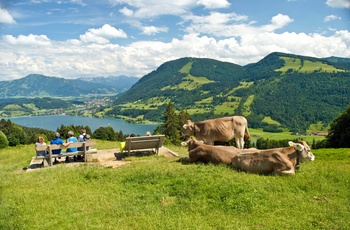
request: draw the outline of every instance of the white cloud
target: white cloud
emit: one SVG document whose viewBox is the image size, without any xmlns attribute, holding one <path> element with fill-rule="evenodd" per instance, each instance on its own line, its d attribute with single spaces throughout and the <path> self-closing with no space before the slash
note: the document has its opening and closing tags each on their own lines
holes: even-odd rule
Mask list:
<svg viewBox="0 0 350 230">
<path fill-rule="evenodd" d="M 130 17 L 131 16 L 135 13 L 134 12 L 126 7 L 125 7 L 121 9 L 120 8 L 119 12 L 126 16 Z"/>
<path fill-rule="evenodd" d="M 126 4 L 132 8 L 135 8 L 133 16 L 140 18 L 147 18 L 156 17 L 162 15 L 181 15 L 189 12 L 190 9 L 197 6 L 198 0 L 180 0 L 176 1 L 162 0 L 110 0 L 110 3 L 115 6 L 117 5 Z M 220 0 L 219 3 L 224 4 L 221 2 L 227 2 L 224 0 Z M 207 4 L 209 5 L 210 1 L 206 0 Z"/>
<path fill-rule="evenodd" d="M 271 18 L 271 24 L 266 25 L 262 27 L 263 30 L 272 32 L 273 31 L 277 29 L 281 29 L 282 28 L 288 24 L 294 21 L 294 20 L 289 17 L 288 15 L 279 14 Z"/>
<path fill-rule="evenodd" d="M 328 22 L 334 20 L 341 20 L 341 17 L 334 15 L 329 15 L 324 18 L 324 22 Z"/>
<path fill-rule="evenodd" d="M 9 24 L 15 24 L 16 22 L 13 18 L 11 14 L 6 10 L 8 9 L 0 8 L 0 23 Z"/>
<path fill-rule="evenodd" d="M 221 8 L 225 8 L 230 6 L 231 4 L 226 0 L 198 0 L 197 4 L 200 5 L 206 6 L 204 7 L 210 9 Z"/>
<path fill-rule="evenodd" d="M 201 36 L 197 34 L 188 34 L 179 39 L 173 39 L 169 42 L 162 42 L 142 41 L 132 43 L 126 46 L 110 43 L 86 43 L 75 39 L 71 39 L 63 42 L 51 41 L 44 35 L 34 35 L 14 37 L 10 35 L 4 36 L 0 43 L 1 48 L 0 53 L 0 71 L 4 77 L 8 76 L 20 78 L 34 72 L 52 76 L 68 78 L 75 78 L 83 76 L 98 76 L 123 75 L 140 77 L 154 70 L 167 61 L 189 56 L 194 57 L 211 58 L 243 65 L 258 61 L 269 53 L 277 51 L 317 57 L 339 56 L 350 57 L 350 31 L 344 30 L 335 32 L 332 36 L 327 37 L 319 34 L 291 33 L 287 32 L 280 34 L 268 31 L 258 34 L 244 34 L 236 38 L 232 37 L 220 39 L 209 36 Z"/>
<path fill-rule="evenodd" d="M 86 6 L 87 4 L 84 3 L 83 0 L 70 0 L 71 3 L 77 4 L 82 6 Z"/>
<path fill-rule="evenodd" d="M 214 36 L 224 36 L 222 37 L 240 36 L 246 34 L 256 34 L 264 32 L 271 32 L 277 29 L 281 28 L 294 21 L 289 16 L 285 15 L 279 14 L 271 18 L 271 24 L 264 25 L 259 27 L 254 27 L 255 22 L 253 21 L 246 23 L 242 23 L 242 21 L 247 21 L 248 17 L 243 15 L 239 15 L 234 13 L 227 13 L 229 14 L 215 12 L 211 12 L 209 16 L 199 16 L 187 15 L 182 17 L 186 21 L 190 21 L 193 23 L 184 30 L 190 33 L 199 33 L 210 34 Z"/>
<path fill-rule="evenodd" d="M 165 32 L 169 31 L 168 30 L 168 28 L 166 27 L 160 27 L 150 26 L 146 26 L 142 28 L 142 34 L 150 35 L 154 35 L 158 33 Z"/>
<path fill-rule="evenodd" d="M 350 1 L 348 0 L 327 0 L 326 3 L 328 6 L 336 8 L 350 8 Z"/>
<path fill-rule="evenodd" d="M 81 35 L 80 34 L 80 39 L 84 42 L 89 42 L 101 44 L 105 44 L 110 42 L 109 39 L 114 38 L 127 38 L 127 36 L 125 32 L 121 29 L 117 29 L 113 27 L 108 24 L 104 24 L 101 28 L 95 29 L 93 28 L 88 30 L 85 34 Z"/>
<path fill-rule="evenodd" d="M 4 34 L 3 39 L 5 42 L 6 43 L 17 46 L 49 46 L 51 43 L 50 39 L 48 39 L 46 35 L 36 35 L 30 34 L 27 36 L 23 35 L 19 35 L 17 38 L 12 36 L 13 35 L 5 35 Z"/>
</svg>

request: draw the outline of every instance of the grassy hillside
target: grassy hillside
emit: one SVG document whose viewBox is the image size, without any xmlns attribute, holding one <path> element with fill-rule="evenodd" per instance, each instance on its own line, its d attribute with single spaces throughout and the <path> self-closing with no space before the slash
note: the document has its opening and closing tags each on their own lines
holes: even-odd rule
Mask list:
<svg viewBox="0 0 350 230">
<path fill-rule="evenodd" d="M 141 78 L 132 88 L 115 100 L 114 107 L 106 112 L 106 116 L 131 117 L 161 122 L 162 117 L 167 103 L 172 102 L 176 110 L 186 110 L 191 116 L 192 120 L 198 121 L 218 117 L 237 115 L 243 115 L 247 117 L 251 126 L 255 128 L 265 127 L 272 124 L 282 128 L 286 128 L 293 132 L 304 133 L 312 127 L 318 127 L 319 122 L 325 125 L 319 130 L 311 131 L 322 131 L 339 114 L 343 111 L 350 102 L 350 92 L 347 87 L 350 83 L 350 59 L 338 58 L 318 58 L 282 53 L 271 53 L 258 62 L 243 66 L 211 59 L 195 58 L 183 58 L 165 63 L 156 70 Z"/>
<path fill-rule="evenodd" d="M 312 151 L 316 156 L 316 161 L 303 163 L 295 176 L 263 176 L 238 172 L 225 166 L 183 164 L 176 159 L 154 156 L 125 159 L 132 162 L 130 165 L 116 168 L 108 168 L 100 166 L 84 165 L 77 167 L 68 167 L 63 164 L 47 169 L 25 172 L 21 169 L 26 167 L 34 153 L 34 146 L 23 146 L 16 148 L 8 148 L 0 151 L 0 229 L 171 229 L 348 229 L 348 217 L 350 213 L 350 184 L 350 153 L 349 149 L 322 149 Z M 183 157 L 187 155 L 185 148 L 177 146 L 167 146 Z M 99 142 L 98 149 L 115 147 L 117 143 Z"/>
<path fill-rule="evenodd" d="M 285 63 L 283 67 L 275 70 L 277 72 L 282 71 L 280 72 L 285 73 L 289 71 L 296 71 L 302 73 L 311 73 L 316 71 L 317 72 L 330 72 L 328 73 L 335 72 L 343 72 L 347 71 L 343 69 L 339 69 L 331 65 L 324 63 L 320 61 L 313 61 L 305 60 L 297 58 L 285 57 L 281 56 L 283 57 L 280 57 Z"/>
</svg>

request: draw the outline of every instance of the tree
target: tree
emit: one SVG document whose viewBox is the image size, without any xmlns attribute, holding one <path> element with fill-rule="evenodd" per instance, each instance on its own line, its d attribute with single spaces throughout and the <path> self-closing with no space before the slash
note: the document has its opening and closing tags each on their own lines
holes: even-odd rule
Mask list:
<svg viewBox="0 0 350 230">
<path fill-rule="evenodd" d="M 6 136 L 9 143 L 7 144 L 10 146 L 15 146 L 21 144 L 26 144 L 27 140 L 27 136 L 26 134 L 20 126 L 14 123 L 13 123 L 9 120 L 5 121 L 4 119 L 1 119 L 0 124 L 0 131 L 2 131 L 5 136 Z"/>
<path fill-rule="evenodd" d="M 180 140 L 180 132 L 181 128 L 179 124 L 179 119 L 174 109 L 173 103 L 169 102 L 167 105 L 164 115 L 165 121 L 164 120 L 163 132 L 166 137 L 174 144 L 179 144 Z"/>
<path fill-rule="evenodd" d="M 93 138 L 98 139 L 104 140 L 115 141 L 117 140 L 117 134 L 112 127 L 108 126 L 109 127 L 100 127 L 94 131 L 93 136 Z"/>
<path fill-rule="evenodd" d="M 7 148 L 5 147 L 9 146 L 9 143 L 5 134 L 1 131 L 0 132 L 0 149 Z"/>
<path fill-rule="evenodd" d="M 334 148 L 349 148 L 350 146 L 350 105 L 349 105 L 346 110 L 333 120 L 330 125 L 330 129 L 328 130 L 327 143 L 328 146 Z"/>
<path fill-rule="evenodd" d="M 27 136 L 26 134 L 21 127 L 13 123 L 14 124 L 12 130 L 13 131 L 9 134 L 7 136 L 9 142 L 9 146 L 16 146 L 20 144 L 26 144 Z"/>
<path fill-rule="evenodd" d="M 117 140 L 123 142 L 121 141 L 125 141 L 125 138 L 123 133 L 122 130 L 120 130 L 117 135 Z"/>
<path fill-rule="evenodd" d="M 178 115 L 179 127 L 180 131 L 179 129 L 180 135 L 180 139 L 184 141 L 186 139 L 184 139 L 185 137 L 181 135 L 182 127 L 185 123 L 186 125 L 187 120 L 191 119 L 190 118 L 190 116 L 187 111 L 183 110 L 181 110 Z"/>
</svg>

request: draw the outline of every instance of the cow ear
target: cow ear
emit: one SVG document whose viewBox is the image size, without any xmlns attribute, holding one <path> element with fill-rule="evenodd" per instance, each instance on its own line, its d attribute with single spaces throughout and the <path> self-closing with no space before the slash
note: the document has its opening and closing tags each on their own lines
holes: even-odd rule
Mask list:
<svg viewBox="0 0 350 230">
<path fill-rule="evenodd" d="M 294 143 L 291 141 L 289 141 L 288 144 L 290 146 L 294 146 Z"/>
<path fill-rule="evenodd" d="M 187 146 L 187 142 L 181 142 L 182 147 L 183 146 Z"/>
<path fill-rule="evenodd" d="M 300 144 L 295 144 L 294 147 L 296 150 L 301 151 L 304 149 L 304 146 Z"/>
</svg>

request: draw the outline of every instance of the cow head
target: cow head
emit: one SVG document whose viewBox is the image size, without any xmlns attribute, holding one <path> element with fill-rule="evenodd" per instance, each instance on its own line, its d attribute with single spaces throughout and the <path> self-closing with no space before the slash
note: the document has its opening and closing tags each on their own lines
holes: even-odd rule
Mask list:
<svg viewBox="0 0 350 230">
<path fill-rule="evenodd" d="M 190 136 L 194 136 L 194 122 L 190 121 L 192 120 L 187 120 L 186 124 L 183 125 L 183 127 L 182 131 L 183 135 Z"/>
<path fill-rule="evenodd" d="M 303 162 L 309 160 L 314 161 L 315 159 L 315 157 L 311 151 L 311 149 L 307 144 L 305 141 L 300 141 L 299 143 L 295 143 L 291 141 L 289 141 L 289 145 L 294 147 L 295 150 L 298 151 L 299 158 L 300 162 Z"/>
<path fill-rule="evenodd" d="M 186 141 L 181 143 L 181 145 L 185 147 L 186 146 L 188 146 L 188 151 L 190 151 L 195 148 L 199 145 L 204 143 L 205 142 L 196 140 L 196 138 L 192 136 Z"/>
</svg>

